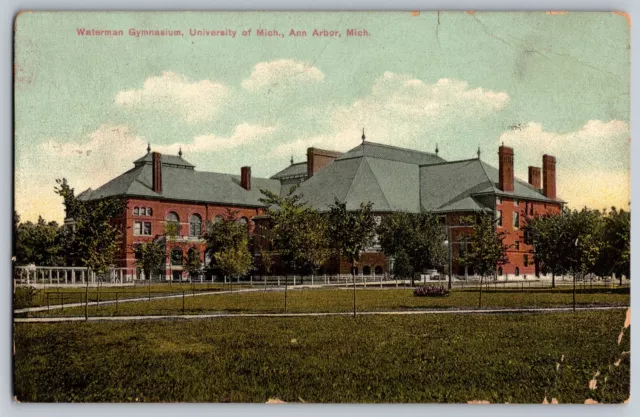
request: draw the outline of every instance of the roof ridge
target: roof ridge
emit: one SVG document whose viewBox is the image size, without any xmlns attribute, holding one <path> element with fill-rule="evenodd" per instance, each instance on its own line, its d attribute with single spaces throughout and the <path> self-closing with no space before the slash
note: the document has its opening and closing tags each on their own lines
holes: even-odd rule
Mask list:
<svg viewBox="0 0 640 417">
<path fill-rule="evenodd" d="M 485 166 L 484 167 L 485 163 L 479 158 L 477 158 L 479 162 L 483 172 L 487 178 L 488 181 L 491 187 L 494 192 L 498 190 L 497 189 L 486 171 Z"/>
<path fill-rule="evenodd" d="M 407 148 L 391 145 L 375 142 L 367 141 L 364 142 L 365 147 L 367 145 L 371 145 L 385 147 L 400 150 L 402 150 L 424 154 L 431 156 L 439 156 L 434 153 L 413 149 Z M 354 147 L 354 148 L 350 150 L 355 150 L 357 147 Z M 359 147 L 363 146 L 362 145 L 361 143 L 358 147 Z"/>
<path fill-rule="evenodd" d="M 369 170 L 373 176 L 377 185 L 381 192 L 386 202 L 389 209 L 392 209 L 392 206 L 389 201 L 384 191 L 381 186 L 377 176 L 369 164 L 368 159 L 366 157 L 362 159 L 364 159 Z"/>
<path fill-rule="evenodd" d="M 451 164 L 455 163 L 468 162 L 476 160 L 478 160 L 477 156 L 476 158 L 472 158 L 460 160 L 450 161 L 446 161 L 429 164 L 420 164 L 419 167 L 437 166 L 438 165 Z"/>
</svg>

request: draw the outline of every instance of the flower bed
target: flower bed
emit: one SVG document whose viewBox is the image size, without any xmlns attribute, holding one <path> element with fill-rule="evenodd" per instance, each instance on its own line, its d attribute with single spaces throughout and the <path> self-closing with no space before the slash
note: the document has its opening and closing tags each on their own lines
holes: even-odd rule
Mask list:
<svg viewBox="0 0 640 417">
<path fill-rule="evenodd" d="M 419 286 L 414 289 L 414 296 L 429 297 L 441 297 L 448 296 L 451 292 L 442 286 L 438 286 L 428 285 L 426 286 Z"/>
</svg>

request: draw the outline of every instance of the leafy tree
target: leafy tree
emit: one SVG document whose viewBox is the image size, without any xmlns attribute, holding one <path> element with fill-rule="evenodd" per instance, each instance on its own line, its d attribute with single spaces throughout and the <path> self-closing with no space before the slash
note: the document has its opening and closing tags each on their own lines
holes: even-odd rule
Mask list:
<svg viewBox="0 0 640 417">
<path fill-rule="evenodd" d="M 603 244 L 597 261 L 594 267 L 594 271 L 600 276 L 609 276 L 616 273 L 622 280 L 622 275 L 630 277 L 630 212 L 612 207 L 608 213 L 603 213 L 602 222 L 602 238 Z"/>
<path fill-rule="evenodd" d="M 446 262 L 448 249 L 444 244 L 447 238 L 445 230 L 439 223 L 437 218 L 434 214 L 423 212 L 417 213 L 396 212 L 383 218 L 378 230 L 379 242 L 384 254 L 395 259 L 396 268 L 402 265 L 405 258 L 408 263 L 408 269 L 404 268 L 403 272 L 410 276 L 413 284 L 414 275 L 423 271 L 428 268 L 434 268 L 441 267 Z M 398 265 L 398 260 L 402 261 Z"/>
<path fill-rule="evenodd" d="M 354 270 L 360 259 L 360 253 L 372 244 L 375 232 L 376 224 L 372 211 L 372 202 L 365 204 L 363 202 L 357 210 L 348 211 L 346 207 L 346 203 L 342 203 L 336 198 L 333 205 L 329 206 L 329 224 L 328 229 L 331 242 L 337 253 L 347 259 L 351 267 L 351 271 L 353 280 L 354 317 L 356 313 L 356 305 L 355 301 L 356 293 L 355 277 Z"/>
<path fill-rule="evenodd" d="M 525 243 L 530 244 L 533 249 L 533 254 L 541 269 L 552 274 L 552 287 L 555 287 L 555 276 L 566 273 L 564 260 L 566 255 L 567 243 L 563 238 L 564 228 L 564 220 L 562 216 L 558 214 L 546 214 L 541 216 L 529 217 L 525 220 L 525 224 L 523 228 L 525 235 Z"/>
<path fill-rule="evenodd" d="M 506 233 L 497 231 L 495 219 L 490 215 L 484 214 L 478 216 L 469 240 L 471 248 L 464 255 L 460 257 L 460 260 L 473 268 L 481 277 L 479 299 L 479 307 L 482 307 L 482 288 L 484 277 L 495 274 L 497 267 L 508 262 L 506 254 L 508 247 L 503 243 Z"/>
<path fill-rule="evenodd" d="M 295 194 L 295 186 L 287 196 L 282 197 L 267 190 L 260 190 L 264 196 L 261 200 L 267 206 L 268 224 L 261 228 L 261 233 L 264 238 L 263 248 L 267 247 L 269 250 L 262 249 L 263 262 L 270 262 L 274 255 L 279 256 L 281 263 L 285 268 L 285 312 L 286 306 L 288 283 L 288 273 L 294 274 L 309 271 L 315 273 L 329 258 L 331 254 L 327 218 L 316 210 L 302 203 L 302 194 Z"/>
<path fill-rule="evenodd" d="M 328 232 L 328 223 L 326 217 L 303 203 L 301 194 L 294 194 L 295 188 L 287 196 L 281 197 L 267 190 L 261 190 L 264 196 L 261 201 L 268 206 L 267 214 L 269 217 L 268 226 L 262 230 L 268 244 L 280 258 L 282 265 L 286 268 L 287 272 L 296 273 L 304 271 L 317 271 L 329 258 L 331 254 Z"/>
<path fill-rule="evenodd" d="M 40 266 L 61 266 L 65 264 L 63 241 L 64 234 L 62 230 L 55 221 L 47 222 L 40 216 L 36 223 L 29 221 L 20 224 L 19 216 L 15 212 L 14 222 L 18 221 L 15 231 L 15 251 L 16 261 L 18 265 L 33 264 Z"/>
<path fill-rule="evenodd" d="M 157 241 L 147 242 L 134 245 L 135 261 L 136 265 L 144 271 L 146 277 L 150 281 L 154 273 L 155 274 L 161 274 L 165 265 L 165 246 L 161 243 Z"/>
<path fill-rule="evenodd" d="M 121 198 L 112 197 L 98 200 L 82 201 L 75 196 L 74 189 L 69 186 L 65 178 L 56 180 L 58 185 L 54 191 L 63 198 L 67 219 L 73 219 L 74 224 L 67 234 L 65 243 L 66 249 L 74 257 L 69 261 L 73 264 L 79 264 L 87 266 L 99 275 L 106 274 L 114 263 L 115 257 L 119 253 L 121 244 L 121 231 L 112 223 L 113 219 L 122 216 L 126 208 L 126 202 Z"/>
<path fill-rule="evenodd" d="M 194 248 L 190 248 L 187 253 L 187 258 L 184 264 L 184 268 L 188 273 L 191 278 L 196 277 L 202 272 L 202 262 L 200 256 L 200 254 L 198 250 Z"/>
<path fill-rule="evenodd" d="M 393 255 L 393 264 L 392 271 L 395 277 L 405 278 L 409 277 L 413 280 L 414 269 L 408 256 L 403 250 L 399 250 L 401 251 L 397 251 L 395 255 Z"/>
<path fill-rule="evenodd" d="M 562 215 L 562 232 L 559 238 L 565 246 L 566 251 L 563 260 L 563 268 L 573 275 L 573 306 L 575 311 L 576 303 L 575 299 L 576 281 L 578 275 L 584 276 L 587 272 L 592 272 L 600 254 L 603 245 L 602 232 L 601 228 L 602 224 L 600 212 L 583 208 L 581 211 L 565 209 Z"/>
<path fill-rule="evenodd" d="M 248 230 L 246 226 L 237 221 L 237 212 L 227 208 L 226 214 L 221 221 L 216 223 L 208 222 L 207 231 L 204 236 L 207 243 L 207 249 L 212 256 L 212 266 L 216 267 L 226 276 L 234 277 L 246 274 L 252 267 L 252 256 L 248 247 Z"/>
</svg>

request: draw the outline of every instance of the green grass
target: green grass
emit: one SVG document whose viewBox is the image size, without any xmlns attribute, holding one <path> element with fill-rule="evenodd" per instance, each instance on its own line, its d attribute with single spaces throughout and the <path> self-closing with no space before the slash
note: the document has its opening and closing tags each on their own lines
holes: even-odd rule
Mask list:
<svg viewBox="0 0 640 417">
<path fill-rule="evenodd" d="M 357 311 L 374 311 L 461 308 L 477 308 L 479 295 L 477 290 L 454 290 L 450 296 L 438 298 L 426 297 L 414 297 L 412 289 L 358 289 L 356 295 Z M 241 313 L 277 313 L 284 312 L 284 292 L 255 292 L 184 297 L 185 314 L 200 314 L 218 312 Z M 573 295 L 570 288 L 557 288 L 555 289 L 510 290 L 484 291 L 482 297 L 482 308 L 549 307 L 572 306 Z M 292 290 L 287 293 L 287 312 L 295 313 L 310 312 L 348 312 L 353 310 L 353 293 L 351 289 L 333 289 Z M 183 299 L 180 297 L 172 299 L 160 299 L 151 301 L 122 303 L 118 305 L 116 313 L 116 305 L 96 306 L 89 306 L 89 316 L 138 315 L 167 315 L 182 314 Z M 578 306 L 608 305 L 629 306 L 629 288 L 619 289 L 605 289 L 579 290 L 576 297 Z M 33 317 L 58 316 L 84 316 L 84 307 L 78 307 L 31 313 L 26 316 Z"/>
<path fill-rule="evenodd" d="M 561 403 L 583 403 L 588 397 L 603 402 L 620 403 L 629 397 L 630 369 L 628 356 L 617 366 L 613 366 L 623 351 L 629 351 L 629 328 L 619 346 L 616 341 L 625 318 L 625 311 L 594 311 L 558 314 L 406 316 L 263 318 L 239 318 L 188 321 L 102 322 L 15 325 L 15 393 L 19 401 L 75 401 L 264 402 L 273 397 L 290 402 L 462 402 L 477 400 L 504 403 L 541 403 L 544 398 L 555 398 Z M 597 389 L 591 391 L 587 384 L 598 370 Z"/>
</svg>

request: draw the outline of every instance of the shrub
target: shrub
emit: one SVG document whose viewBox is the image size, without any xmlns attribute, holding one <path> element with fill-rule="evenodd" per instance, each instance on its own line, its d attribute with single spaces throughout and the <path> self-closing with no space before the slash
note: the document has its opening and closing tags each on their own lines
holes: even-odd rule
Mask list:
<svg viewBox="0 0 640 417">
<path fill-rule="evenodd" d="M 14 295 L 14 308 L 27 308 L 32 306 L 34 301 L 39 295 L 39 290 L 30 286 L 25 287 L 16 287 Z"/>
<path fill-rule="evenodd" d="M 442 297 L 447 296 L 451 293 L 445 287 L 439 286 L 428 285 L 426 286 L 419 286 L 414 289 L 414 296 L 431 297 Z"/>
</svg>

